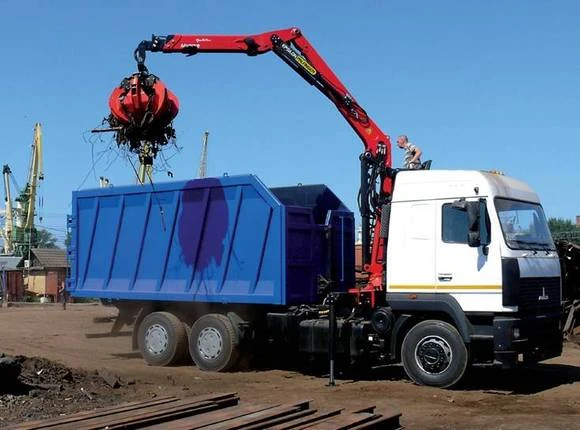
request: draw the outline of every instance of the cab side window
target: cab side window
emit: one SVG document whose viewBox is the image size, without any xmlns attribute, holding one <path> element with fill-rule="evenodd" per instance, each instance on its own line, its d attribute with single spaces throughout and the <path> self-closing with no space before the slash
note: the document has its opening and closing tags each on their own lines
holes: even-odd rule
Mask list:
<svg viewBox="0 0 580 430">
<path fill-rule="evenodd" d="M 468 232 L 469 228 L 468 223 L 468 216 L 467 211 L 461 209 L 454 206 L 450 203 L 442 205 L 442 240 L 446 243 L 453 243 L 468 244 Z M 482 243 L 490 243 L 490 222 L 488 213 L 484 204 L 481 206 L 480 221 L 480 233 Z"/>
<path fill-rule="evenodd" d="M 467 212 L 452 206 L 452 204 L 444 204 L 442 208 L 442 241 L 448 243 L 454 243 L 467 244 L 468 228 L 468 221 Z"/>
</svg>

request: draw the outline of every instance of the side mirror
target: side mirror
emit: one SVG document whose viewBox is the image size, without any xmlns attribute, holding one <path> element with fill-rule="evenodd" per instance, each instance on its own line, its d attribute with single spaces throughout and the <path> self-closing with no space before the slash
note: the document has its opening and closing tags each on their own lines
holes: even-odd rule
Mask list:
<svg viewBox="0 0 580 430">
<path fill-rule="evenodd" d="M 467 238 L 468 246 L 473 247 L 477 247 L 481 246 L 481 230 L 480 203 L 482 203 L 478 201 L 476 202 L 466 202 L 466 208 L 468 220 L 468 236 Z"/>
<path fill-rule="evenodd" d="M 468 222 L 467 243 L 469 247 L 487 247 L 490 242 L 490 237 L 489 233 L 490 229 L 489 221 L 486 210 L 486 203 L 484 199 L 481 199 L 477 201 L 469 201 L 469 202 L 462 198 L 453 202 L 452 205 L 456 208 L 467 213 Z"/>
</svg>

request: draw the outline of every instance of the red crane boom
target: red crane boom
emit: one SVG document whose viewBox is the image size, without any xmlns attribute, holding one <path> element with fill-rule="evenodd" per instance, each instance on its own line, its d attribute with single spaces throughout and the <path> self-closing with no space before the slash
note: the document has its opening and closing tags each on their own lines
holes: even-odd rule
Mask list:
<svg viewBox="0 0 580 430">
<path fill-rule="evenodd" d="M 361 155 L 361 186 L 359 196 L 359 205 L 362 219 L 363 253 L 363 267 L 368 276 L 368 283 L 358 293 L 370 293 L 371 301 L 375 302 L 375 292 L 384 290 L 384 239 L 380 234 L 382 221 L 381 217 L 383 205 L 390 201 L 393 182 L 390 138 L 373 121 L 298 28 L 290 28 L 253 35 L 173 35 L 161 36 L 153 35 L 151 40 L 143 40 L 134 52 L 140 74 L 149 74 L 145 65 L 146 51 L 192 55 L 203 53 L 239 53 L 255 56 L 272 51 L 309 83 L 318 89 L 334 104 L 362 141 L 364 145 L 364 151 Z"/>
</svg>

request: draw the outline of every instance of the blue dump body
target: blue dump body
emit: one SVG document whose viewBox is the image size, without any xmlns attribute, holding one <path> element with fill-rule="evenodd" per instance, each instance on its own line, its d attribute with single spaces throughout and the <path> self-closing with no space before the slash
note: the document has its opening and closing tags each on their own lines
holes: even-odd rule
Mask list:
<svg viewBox="0 0 580 430">
<path fill-rule="evenodd" d="M 256 176 L 244 175 L 139 186 L 112 187 L 74 192 L 70 219 L 71 245 L 68 251 L 71 267 L 67 288 L 71 296 L 117 299 L 284 305 L 319 303 L 323 297 L 319 294 L 318 275 L 332 280 L 333 291 L 344 291 L 354 284 L 354 215 L 325 185 L 317 185 L 268 189 Z"/>
</svg>

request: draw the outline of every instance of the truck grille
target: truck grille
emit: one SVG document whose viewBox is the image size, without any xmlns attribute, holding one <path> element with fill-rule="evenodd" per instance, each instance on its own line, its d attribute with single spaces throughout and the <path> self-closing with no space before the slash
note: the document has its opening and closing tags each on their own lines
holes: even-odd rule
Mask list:
<svg viewBox="0 0 580 430">
<path fill-rule="evenodd" d="M 561 305 L 560 277 L 530 277 L 528 278 L 520 278 L 519 289 L 519 311 L 526 313 L 540 314 L 548 311 L 557 310 Z"/>
</svg>

